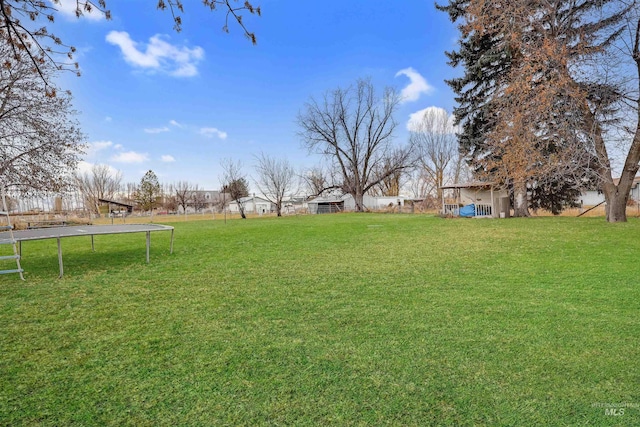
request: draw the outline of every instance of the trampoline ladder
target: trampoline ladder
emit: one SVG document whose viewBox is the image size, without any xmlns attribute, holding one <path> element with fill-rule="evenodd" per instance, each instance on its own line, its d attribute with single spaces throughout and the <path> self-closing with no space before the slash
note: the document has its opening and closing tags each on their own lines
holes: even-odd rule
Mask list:
<svg viewBox="0 0 640 427">
<path fill-rule="evenodd" d="M 0 256 L 0 260 L 15 260 L 18 269 L 6 269 L 0 270 L 0 274 L 8 274 L 19 273 L 21 279 L 24 280 L 23 271 L 20 264 L 20 255 L 16 246 L 16 241 L 13 234 L 13 227 L 11 223 L 8 207 L 6 201 L 6 196 L 4 188 L 2 188 L 2 204 L 0 214 L 0 216 L 6 216 L 6 225 L 1 225 L 0 230 L 9 230 L 10 240 L 4 244 L 11 244 L 13 249 L 13 255 Z"/>
</svg>

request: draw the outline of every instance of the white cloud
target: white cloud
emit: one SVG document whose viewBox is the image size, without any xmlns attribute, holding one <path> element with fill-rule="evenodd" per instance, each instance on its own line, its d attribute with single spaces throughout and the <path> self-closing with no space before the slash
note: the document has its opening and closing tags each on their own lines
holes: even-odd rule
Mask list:
<svg viewBox="0 0 640 427">
<path fill-rule="evenodd" d="M 426 114 L 432 114 L 435 122 L 440 124 L 444 119 L 447 123 L 444 127 L 444 133 L 455 133 L 459 130 L 454 125 L 454 117 L 448 113 L 445 109 L 439 107 L 431 106 L 413 113 L 409 115 L 409 119 L 406 125 L 407 130 L 412 131 L 420 131 L 423 126 L 423 119 Z"/>
<path fill-rule="evenodd" d="M 105 122 L 112 122 L 112 117 L 108 116 L 107 115 L 104 119 Z"/>
<path fill-rule="evenodd" d="M 97 155 L 98 152 L 103 151 L 113 146 L 113 143 L 110 141 L 96 141 L 87 143 L 86 152 L 86 157 L 91 158 Z"/>
<path fill-rule="evenodd" d="M 163 127 L 161 128 L 145 128 L 144 131 L 145 133 L 154 134 L 166 132 L 168 132 L 171 130 L 167 127 Z"/>
<path fill-rule="evenodd" d="M 82 175 L 86 173 L 91 174 L 92 170 L 92 169 L 96 164 L 84 161 L 79 161 L 76 167 L 76 172 Z M 115 175 L 119 173 L 119 170 L 118 170 L 113 167 L 109 165 L 105 165 L 108 167 L 109 171 L 112 175 Z"/>
<path fill-rule="evenodd" d="M 76 0 L 60 0 L 58 4 L 54 4 L 53 7 L 58 10 L 59 13 L 69 18 L 76 18 L 77 4 Z M 85 10 L 83 5 L 80 5 L 81 16 L 89 20 L 94 21 L 98 21 L 104 19 L 104 13 L 99 10 L 95 7 L 91 5 L 91 12 Z"/>
<path fill-rule="evenodd" d="M 227 138 L 227 133 L 223 131 L 221 131 L 214 127 L 205 127 L 200 129 L 199 133 L 202 135 L 210 138 L 214 136 L 214 135 L 223 140 Z"/>
<path fill-rule="evenodd" d="M 123 149 L 123 148 L 122 144 L 115 144 L 114 147 L 114 149 L 119 150 Z"/>
<path fill-rule="evenodd" d="M 428 94 L 432 92 L 434 88 L 430 85 L 428 83 L 424 77 L 411 67 L 401 70 L 396 73 L 395 77 L 403 75 L 410 79 L 410 83 L 404 88 L 402 90 L 400 95 L 402 104 L 403 102 L 417 101 L 422 94 Z"/>
<path fill-rule="evenodd" d="M 175 46 L 162 39 L 164 37 L 158 34 L 150 38 L 148 43 L 139 43 L 132 40 L 127 32 L 111 31 L 106 35 L 106 41 L 111 44 L 119 46 L 126 62 L 136 67 L 156 71 L 160 71 L 176 77 L 191 77 L 197 75 L 198 71 L 196 65 L 204 56 L 204 50 L 197 46 L 193 48 Z"/>
<path fill-rule="evenodd" d="M 93 142 L 87 143 L 92 151 L 100 151 L 110 147 L 113 145 L 112 141 L 97 141 Z"/>
<path fill-rule="evenodd" d="M 161 157 L 161 161 L 164 162 L 174 162 L 175 160 L 175 158 L 173 156 L 169 155 L 162 155 Z"/>
<path fill-rule="evenodd" d="M 115 162 L 126 163 L 140 163 L 144 162 L 148 160 L 148 153 L 138 153 L 134 151 L 128 151 L 126 152 L 122 152 L 112 157 L 111 160 Z"/>
<path fill-rule="evenodd" d="M 169 123 L 173 126 L 175 126 L 181 128 L 184 126 L 175 120 L 170 120 Z"/>
</svg>

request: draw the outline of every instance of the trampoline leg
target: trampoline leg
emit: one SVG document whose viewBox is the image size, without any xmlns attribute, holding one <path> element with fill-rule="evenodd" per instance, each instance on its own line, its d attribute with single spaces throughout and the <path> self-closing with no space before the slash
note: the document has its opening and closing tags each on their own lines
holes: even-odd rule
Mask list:
<svg viewBox="0 0 640 427">
<path fill-rule="evenodd" d="M 62 278 L 63 276 L 63 263 L 62 256 L 61 243 L 61 239 L 57 237 L 58 255 L 59 267 L 60 275 L 59 273 L 59 278 Z"/>
<path fill-rule="evenodd" d="M 91 243 L 92 251 L 95 252 L 94 241 L 94 235 L 91 235 Z"/>
<path fill-rule="evenodd" d="M 22 241 L 19 241 L 19 251 L 18 253 L 21 257 L 22 255 Z"/>
<path fill-rule="evenodd" d="M 171 232 L 170 249 L 170 254 L 174 253 L 173 252 L 173 243 L 174 235 L 174 231 L 172 228 Z"/>
<path fill-rule="evenodd" d="M 146 262 L 149 263 L 149 259 L 150 241 L 150 233 L 148 230 L 146 233 Z"/>
</svg>

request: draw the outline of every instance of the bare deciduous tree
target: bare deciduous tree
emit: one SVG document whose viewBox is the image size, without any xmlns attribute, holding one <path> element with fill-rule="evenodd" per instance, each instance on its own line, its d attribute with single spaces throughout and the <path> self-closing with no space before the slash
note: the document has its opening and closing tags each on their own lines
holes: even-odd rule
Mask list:
<svg viewBox="0 0 640 427">
<path fill-rule="evenodd" d="M 28 63 L 21 62 L 26 54 L 18 51 L 19 60 L 11 54 L 11 49 L 0 37 L 0 56 L 4 64 L 0 67 L 0 177 L 5 186 L 14 186 L 23 191 L 61 191 L 72 183 L 71 175 L 83 150 L 83 136 L 74 117 L 75 113 L 71 105 L 71 96 L 67 93 L 55 93 L 55 87 L 49 82 L 49 92 L 45 92 L 45 83 Z M 42 64 L 41 71 L 47 79 L 53 78 L 55 71 L 50 65 Z"/>
<path fill-rule="evenodd" d="M 166 212 L 173 212 L 177 211 L 178 207 L 178 201 L 176 196 L 176 192 L 173 184 L 163 184 L 161 189 L 162 197 L 162 207 L 168 211 Z"/>
<path fill-rule="evenodd" d="M 240 212 L 241 218 L 246 219 L 245 208 L 243 198 L 248 196 L 248 183 L 245 175 L 242 170 L 242 163 L 239 161 L 236 162 L 230 159 L 225 159 L 221 161 L 221 166 L 223 170 L 222 181 L 223 183 L 222 194 L 228 194 L 231 200 L 236 202 Z"/>
<path fill-rule="evenodd" d="M 129 182 L 125 184 L 124 185 L 124 192 L 123 197 L 126 202 L 131 204 L 135 204 L 136 202 L 136 195 L 137 191 L 139 185 L 134 182 Z"/>
<path fill-rule="evenodd" d="M 195 212 L 200 212 L 207 207 L 207 201 L 205 197 L 204 191 L 200 189 L 198 185 L 195 185 L 192 190 L 190 194 L 189 202 L 194 208 Z"/>
<path fill-rule="evenodd" d="M 637 1 L 619 1 L 621 7 L 627 8 L 620 39 L 609 47 L 607 54 L 600 63 L 604 71 L 599 75 L 602 87 L 613 86 L 614 90 L 590 98 L 590 109 L 586 115 L 589 128 L 595 145 L 594 150 L 599 161 L 602 187 L 606 202 L 606 217 L 609 222 L 623 222 L 627 220 L 626 209 L 634 179 L 639 170 L 640 158 L 640 14 Z M 620 178 L 615 181 L 610 154 L 617 149 L 625 152 Z M 606 140 L 616 133 L 622 138 L 620 147 L 609 147 Z M 616 120 L 608 120 L 613 116 Z"/>
<path fill-rule="evenodd" d="M 92 166 L 91 172 L 77 173 L 74 176 L 74 182 L 76 187 L 82 196 L 82 199 L 86 209 L 88 209 L 94 213 L 99 214 L 100 199 L 112 200 L 116 194 L 121 188 L 122 173 L 119 171 L 114 171 L 107 165 L 98 164 Z"/>
<path fill-rule="evenodd" d="M 400 155 L 392 157 L 397 161 L 385 167 L 384 161 L 396 148 L 393 143 L 393 134 L 397 124 L 393 117 L 399 102 L 399 97 L 393 89 L 386 88 L 381 96 L 377 95 L 372 83 L 369 79 L 359 79 L 356 84 L 345 89 L 339 88 L 325 94 L 321 100 L 311 99 L 298 116 L 298 123 L 301 129 L 300 134 L 308 150 L 324 155 L 341 175 L 342 186 L 345 192 L 353 196 L 357 211 L 362 211 L 364 207 L 363 200 L 364 194 L 381 181 L 399 170 L 406 169 L 409 163 L 410 149 L 404 148 L 399 150 Z"/>
<path fill-rule="evenodd" d="M 427 181 L 426 185 L 435 190 L 436 199 L 441 200 L 442 192 L 441 187 L 446 184 L 458 182 L 462 166 L 462 162 L 452 117 L 443 109 L 433 107 L 427 109 L 420 120 L 411 126 L 410 137 L 412 145 L 418 153 L 418 164 L 423 172 L 422 177 Z"/>
<path fill-rule="evenodd" d="M 301 184 L 310 196 L 321 196 L 325 191 L 333 189 L 340 188 L 340 186 L 335 184 L 332 177 L 322 166 L 315 166 L 307 170 L 303 170 L 300 174 Z"/>
<path fill-rule="evenodd" d="M 378 164 L 377 169 L 373 174 L 380 176 L 385 176 L 378 183 L 369 190 L 369 194 L 384 196 L 398 196 L 401 190 L 409 176 L 412 163 L 404 149 L 398 149 L 390 151 L 385 158 Z M 385 172 L 391 169 L 399 162 L 404 162 L 407 168 L 396 168 L 390 173 Z"/>
<path fill-rule="evenodd" d="M 263 153 L 256 157 L 256 170 L 258 174 L 258 178 L 255 183 L 266 199 L 275 204 L 276 212 L 278 217 L 282 216 L 282 209 L 283 199 L 294 190 L 296 182 L 296 176 L 294 167 L 285 159 L 277 159 Z"/>
<path fill-rule="evenodd" d="M 189 182 L 185 181 L 179 181 L 174 185 L 174 189 L 177 205 L 178 207 L 182 207 L 184 213 L 186 214 L 186 209 L 189 203 L 191 194 L 193 187 Z"/>
<path fill-rule="evenodd" d="M 414 198 L 424 198 L 430 195 L 433 196 L 435 193 L 435 189 L 433 184 L 430 178 L 426 172 L 423 168 L 415 168 L 411 173 L 409 182 L 408 184 L 410 192 Z"/>
</svg>

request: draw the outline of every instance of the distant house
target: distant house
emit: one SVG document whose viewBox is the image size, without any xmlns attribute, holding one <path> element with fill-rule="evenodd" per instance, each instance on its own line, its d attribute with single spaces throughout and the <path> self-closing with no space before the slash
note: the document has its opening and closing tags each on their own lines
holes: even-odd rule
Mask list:
<svg viewBox="0 0 640 427">
<path fill-rule="evenodd" d="M 403 196 L 379 196 L 363 195 L 363 203 L 365 210 L 374 211 L 384 210 L 389 208 L 402 207 L 404 206 L 407 199 Z M 342 197 L 345 203 L 345 209 L 352 211 L 356 209 L 355 198 L 351 195 L 348 194 Z"/>
<path fill-rule="evenodd" d="M 288 196 L 283 199 L 282 204 L 282 214 L 293 214 L 302 210 L 306 210 L 308 207 L 307 202 L 307 198 L 304 196 Z"/>
<path fill-rule="evenodd" d="M 186 213 L 193 213 L 207 211 L 221 210 L 223 202 L 224 195 L 220 192 L 216 190 L 195 190 L 197 191 L 192 191 L 187 203 L 186 209 L 179 207 L 178 210 L 181 214 L 186 210 Z M 229 198 L 227 193 L 226 199 L 228 202 Z"/>
<path fill-rule="evenodd" d="M 596 189 L 586 190 L 581 194 L 579 202 L 582 207 L 592 207 L 604 202 L 605 200 L 604 193 Z M 634 180 L 630 192 L 630 200 L 636 201 L 636 203 L 640 203 L 640 176 L 634 177 Z M 619 177 L 613 180 L 616 185 L 619 181 Z"/>
<path fill-rule="evenodd" d="M 455 184 L 441 187 L 442 190 L 448 190 L 454 192 L 452 197 L 445 198 L 446 191 L 443 191 L 442 210 L 443 215 L 486 217 L 495 217 L 504 216 L 508 217 L 511 208 L 507 191 L 498 189 L 493 183 L 487 182 L 473 182 L 464 184 Z M 598 205 L 605 201 L 604 194 L 598 190 L 586 190 L 581 195 L 579 201 L 581 206 L 586 208 Z M 636 177 L 630 191 L 630 199 L 640 203 L 640 177 Z M 473 205 L 473 208 L 462 209 L 466 206 L 470 206 Z M 613 180 L 617 183 L 618 179 Z"/>
<path fill-rule="evenodd" d="M 442 190 L 450 190 L 454 196 L 446 200 L 445 195 L 446 191 L 442 191 L 442 215 L 475 217 L 479 218 L 484 217 L 509 217 L 511 207 L 507 190 L 500 189 L 495 183 L 487 182 L 473 182 L 462 184 L 454 184 L 441 187 Z"/>
<path fill-rule="evenodd" d="M 630 193 L 630 198 L 636 201 L 636 202 L 640 202 L 640 177 L 635 177 L 633 183 Z"/>
<path fill-rule="evenodd" d="M 244 206 L 244 213 L 250 213 L 265 214 L 273 212 L 275 208 L 274 204 L 267 200 L 263 198 L 255 196 L 250 196 L 239 199 L 240 203 Z M 231 201 L 228 206 L 231 213 L 239 213 L 240 209 L 237 201 Z"/>
<path fill-rule="evenodd" d="M 604 194 L 598 190 L 586 190 L 581 193 L 579 202 L 581 207 L 592 207 L 600 204 L 605 201 Z"/>
<path fill-rule="evenodd" d="M 393 207 L 403 207 L 407 199 L 403 196 L 376 196 L 364 195 L 363 202 L 365 209 L 374 211 L 383 210 Z M 346 210 L 355 210 L 355 199 L 350 195 L 345 195 L 344 197 L 345 203 Z"/>
</svg>

